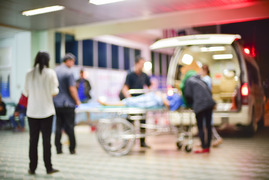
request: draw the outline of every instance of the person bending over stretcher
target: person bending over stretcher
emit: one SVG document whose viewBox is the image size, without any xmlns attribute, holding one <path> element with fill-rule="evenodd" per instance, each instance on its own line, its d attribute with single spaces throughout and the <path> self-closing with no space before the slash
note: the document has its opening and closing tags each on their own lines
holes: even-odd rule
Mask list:
<svg viewBox="0 0 269 180">
<path fill-rule="evenodd" d="M 98 101 L 101 105 L 108 106 L 125 106 L 129 107 L 148 108 L 156 108 L 165 106 L 166 107 L 170 109 L 168 110 L 174 111 L 178 109 L 179 107 L 183 105 L 183 101 L 182 98 L 179 94 L 175 93 L 171 96 L 167 96 L 163 93 L 158 91 L 156 92 L 151 92 L 141 95 L 133 97 L 129 97 L 122 100 L 118 102 L 112 103 L 108 103 L 98 99 Z"/>
</svg>

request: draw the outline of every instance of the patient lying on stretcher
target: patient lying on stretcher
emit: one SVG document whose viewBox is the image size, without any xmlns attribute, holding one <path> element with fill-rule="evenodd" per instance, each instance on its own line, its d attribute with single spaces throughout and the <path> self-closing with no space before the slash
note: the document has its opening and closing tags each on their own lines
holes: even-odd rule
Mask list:
<svg viewBox="0 0 269 180">
<path fill-rule="evenodd" d="M 181 96 L 179 94 L 175 93 L 174 94 L 170 96 L 165 96 L 167 95 L 158 91 L 156 92 L 151 92 L 141 95 L 133 97 L 129 97 L 122 100 L 118 102 L 112 103 L 108 103 L 98 99 L 98 101 L 101 105 L 108 106 L 125 106 L 129 107 L 148 108 L 155 108 L 166 107 L 170 109 L 168 110 L 174 111 L 178 109 L 179 107 L 183 105 L 183 101 Z"/>
</svg>

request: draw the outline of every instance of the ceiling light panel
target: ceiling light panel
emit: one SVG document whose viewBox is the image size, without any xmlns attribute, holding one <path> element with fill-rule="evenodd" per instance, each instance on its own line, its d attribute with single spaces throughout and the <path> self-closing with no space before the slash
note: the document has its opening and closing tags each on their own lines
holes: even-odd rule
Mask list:
<svg viewBox="0 0 269 180">
<path fill-rule="evenodd" d="M 213 54 L 213 59 L 216 60 L 221 60 L 228 59 L 232 59 L 233 57 L 233 55 L 231 54 L 215 54 L 214 56 Z"/>
<path fill-rule="evenodd" d="M 220 51 L 224 51 L 227 49 L 223 46 L 213 46 L 211 47 L 201 47 L 200 50 L 202 52 L 211 52 Z"/>
<path fill-rule="evenodd" d="M 30 10 L 24 11 L 23 10 L 22 15 L 28 16 L 31 16 L 41 14 L 53 12 L 62 10 L 66 7 L 62 6 L 57 5 L 53 6 L 52 6 L 41 8 Z"/>
<path fill-rule="evenodd" d="M 89 4 L 90 3 L 97 5 L 102 5 L 112 3 L 123 1 L 126 1 L 124 0 L 89 0 Z"/>
</svg>

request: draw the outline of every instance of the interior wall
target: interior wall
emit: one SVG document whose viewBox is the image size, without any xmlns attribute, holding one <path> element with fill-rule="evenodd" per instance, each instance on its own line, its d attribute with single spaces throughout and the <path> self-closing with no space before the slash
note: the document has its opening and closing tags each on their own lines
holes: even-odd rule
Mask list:
<svg viewBox="0 0 269 180">
<path fill-rule="evenodd" d="M 23 89 L 25 79 L 25 75 L 28 70 L 30 69 L 31 65 L 31 33 L 27 31 L 25 32 L 20 32 L 15 34 L 15 35 L 0 39 L 0 48 L 5 48 L 10 50 L 10 60 L 9 64 L 10 68 L 10 97 L 4 100 L 17 102 Z"/>
<path fill-rule="evenodd" d="M 34 62 L 35 57 L 39 50 L 40 51 L 45 51 L 49 52 L 50 56 L 50 67 L 53 68 L 55 67 L 55 32 L 54 30 L 51 30 L 47 31 L 33 31 L 31 34 L 32 42 L 31 40 L 32 45 L 31 54 L 32 65 Z"/>
</svg>

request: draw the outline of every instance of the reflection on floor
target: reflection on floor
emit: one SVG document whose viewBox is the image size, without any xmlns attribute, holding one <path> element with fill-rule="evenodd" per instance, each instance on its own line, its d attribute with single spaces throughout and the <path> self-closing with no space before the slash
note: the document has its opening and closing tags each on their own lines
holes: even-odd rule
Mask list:
<svg viewBox="0 0 269 180">
<path fill-rule="evenodd" d="M 233 138 L 235 137 L 224 138 L 224 142 L 219 148 L 212 148 L 211 154 L 201 154 L 187 153 L 183 151 L 178 151 L 175 144 L 176 138 L 172 135 L 167 135 L 148 137 L 147 140 L 152 149 L 140 149 L 138 145 L 134 147 L 130 154 L 120 157 L 112 157 L 103 151 L 96 139 L 95 134 L 91 132 L 89 126 L 76 126 L 77 144 L 77 155 L 69 155 L 68 148 L 67 137 L 63 135 L 64 149 L 64 154 L 60 155 L 56 155 L 55 146 L 52 145 L 52 160 L 54 168 L 60 169 L 60 172 L 52 175 L 46 175 L 43 161 L 41 140 L 39 146 L 39 162 L 35 177 L 27 174 L 28 166 L 28 145 L 29 137 L 28 132 L 19 133 L 15 133 L 8 131 L 0 131 L 0 179 L 69 179 L 77 179 L 106 180 L 168 180 L 191 179 L 195 180 L 200 179 L 228 179 L 268 179 L 269 175 L 269 145 L 268 141 L 269 135 L 269 129 L 265 128 L 261 131 L 251 138 Z M 198 143 L 198 138 L 194 140 Z M 52 144 L 54 140 L 52 135 Z"/>
</svg>

